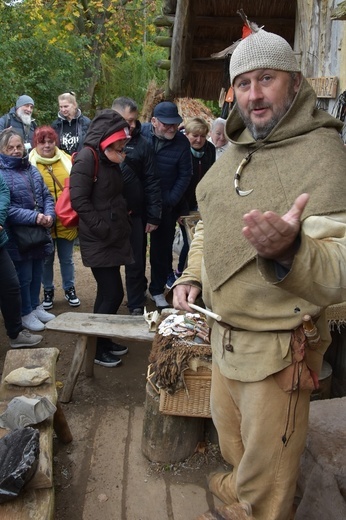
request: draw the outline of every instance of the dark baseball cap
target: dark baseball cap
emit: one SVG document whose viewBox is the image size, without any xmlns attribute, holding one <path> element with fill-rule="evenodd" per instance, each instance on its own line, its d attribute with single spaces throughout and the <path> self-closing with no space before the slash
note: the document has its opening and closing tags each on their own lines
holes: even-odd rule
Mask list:
<svg viewBox="0 0 346 520">
<path fill-rule="evenodd" d="M 158 104 L 154 109 L 153 116 L 161 122 L 165 124 L 180 124 L 183 120 L 179 114 L 177 106 L 171 102 L 166 101 Z"/>
</svg>

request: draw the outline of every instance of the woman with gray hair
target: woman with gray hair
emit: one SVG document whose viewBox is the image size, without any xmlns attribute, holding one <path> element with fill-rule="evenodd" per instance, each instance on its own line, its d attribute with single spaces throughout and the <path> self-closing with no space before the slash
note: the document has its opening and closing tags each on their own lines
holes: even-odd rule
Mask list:
<svg viewBox="0 0 346 520">
<path fill-rule="evenodd" d="M 210 136 L 207 140 L 213 143 L 216 149 L 216 161 L 220 157 L 223 152 L 228 148 L 230 144 L 227 140 L 225 133 L 225 128 L 226 120 L 220 117 L 215 119 L 211 126 Z"/>
<path fill-rule="evenodd" d="M 39 300 L 44 257 L 52 253 L 53 247 L 49 229 L 53 226 L 55 220 L 54 201 L 46 186 L 40 173 L 28 160 L 23 139 L 18 133 L 10 128 L 0 134 L 0 173 L 3 177 L 10 191 L 10 203 L 6 220 L 4 225 L 9 241 L 5 244 L 16 269 L 20 285 L 22 304 L 21 314 L 23 327 L 33 331 L 40 331 L 45 329 L 44 324 L 54 318 L 54 315 L 45 311 Z M 41 245 L 35 245 L 26 251 L 22 250 L 20 241 L 16 234 L 16 229 L 16 228 L 23 225 L 29 234 L 30 227 L 42 226 L 46 231 L 46 242 Z"/>
</svg>

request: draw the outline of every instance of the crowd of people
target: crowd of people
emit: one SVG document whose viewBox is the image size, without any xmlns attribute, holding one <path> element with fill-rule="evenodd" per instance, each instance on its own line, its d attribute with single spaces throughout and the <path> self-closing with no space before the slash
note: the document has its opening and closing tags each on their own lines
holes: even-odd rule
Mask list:
<svg viewBox="0 0 346 520">
<path fill-rule="evenodd" d="M 74 91 L 58 95 L 58 117 L 50 125 L 38 126 L 33 117 L 35 102 L 28 94 L 21 95 L 9 112 L 0 118 L 0 128 L 3 144 L 0 149 L 0 170 L 10 190 L 10 204 L 3 233 L 9 236 L 3 240 L 14 263 L 20 283 L 22 303 L 21 321 L 28 338 L 26 346 L 31 346 L 30 331 L 43 331 L 47 321 L 54 318 L 53 309 L 57 291 L 54 281 L 54 260 L 58 258 L 64 297 L 72 308 L 81 304 L 76 288 L 73 256 L 75 241 L 79 241 L 83 264 L 91 268 L 97 284 L 94 312 L 116 313 L 125 296 L 120 275 L 120 266 L 124 265 L 127 304 L 130 315 L 142 315 L 148 296 L 152 299 L 159 310 L 169 306 L 165 294 L 186 265 L 189 245 L 180 217 L 198 209 L 195 197 L 195 187 L 211 165 L 228 145 L 224 132 L 225 120 L 218 118 L 212 128 L 201 116 L 183 120 L 175 103 L 164 100 L 154 107 L 152 121 L 140 124 L 137 103 L 127 96 L 114 99 L 111 109 L 101 110 L 92 121 L 80 111 Z M 32 215 L 40 215 L 35 223 L 46 227 L 51 238 L 50 243 L 20 254 L 11 234 L 11 225 L 32 224 Z M 65 180 L 70 177 L 71 202 L 79 217 L 79 227 L 65 227 L 54 212 L 54 206 L 63 190 Z M 127 347 L 99 338 L 95 362 L 108 367 L 118 366 L 121 362 L 119 356 L 127 353 Z M 180 225 L 183 235 L 184 243 L 177 266 L 173 266 L 172 248 L 175 230 Z M 12 214 L 19 203 L 23 204 L 23 209 L 34 212 L 29 219 L 12 221 Z M 50 203 L 50 209 L 38 208 L 36 201 L 44 195 Z M 95 153 L 97 158 L 101 176 L 91 181 L 95 167 Z M 150 260 L 150 280 L 146 278 L 147 248 Z M 25 191 L 20 182 L 26 187 L 25 197 L 16 202 L 20 190 Z M 14 143 L 9 154 L 6 145 L 9 139 Z M 120 129 L 129 133 L 126 138 L 119 134 Z M 38 190 L 38 179 L 42 193 L 33 193 L 34 188 Z M 30 271 L 23 268 L 30 259 Z M 89 179 L 84 175 L 89 172 Z"/>
</svg>

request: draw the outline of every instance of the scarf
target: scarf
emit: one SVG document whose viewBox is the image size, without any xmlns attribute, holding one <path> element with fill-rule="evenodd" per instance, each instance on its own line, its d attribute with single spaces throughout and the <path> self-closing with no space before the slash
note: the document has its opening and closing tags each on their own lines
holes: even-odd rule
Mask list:
<svg viewBox="0 0 346 520">
<path fill-rule="evenodd" d="M 190 147 L 191 152 L 194 157 L 199 159 L 202 158 L 205 152 L 204 150 L 200 151 L 201 150 L 197 150 L 192 147 Z"/>
<path fill-rule="evenodd" d="M 32 165 L 36 166 L 38 164 L 51 165 L 61 160 L 62 165 L 69 175 L 72 167 L 71 157 L 57 147 L 55 147 L 55 155 L 51 158 L 46 158 L 42 157 L 37 153 L 37 149 L 35 148 L 30 152 L 29 159 Z"/>
</svg>

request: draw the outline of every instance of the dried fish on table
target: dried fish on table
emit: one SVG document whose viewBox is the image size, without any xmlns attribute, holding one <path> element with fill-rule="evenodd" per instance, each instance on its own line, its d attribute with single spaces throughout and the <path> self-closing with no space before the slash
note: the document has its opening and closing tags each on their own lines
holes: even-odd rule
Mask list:
<svg viewBox="0 0 346 520">
<path fill-rule="evenodd" d="M 155 373 L 151 378 L 158 388 L 164 388 L 167 392 L 172 393 L 184 386 L 183 372 L 189 368 L 189 363 L 196 358 L 202 364 L 209 364 L 211 361 L 211 348 L 209 338 L 209 329 L 205 317 L 197 313 L 178 313 L 180 314 L 169 315 L 160 322 L 153 343 L 149 359 L 151 366 L 151 371 Z"/>
</svg>

